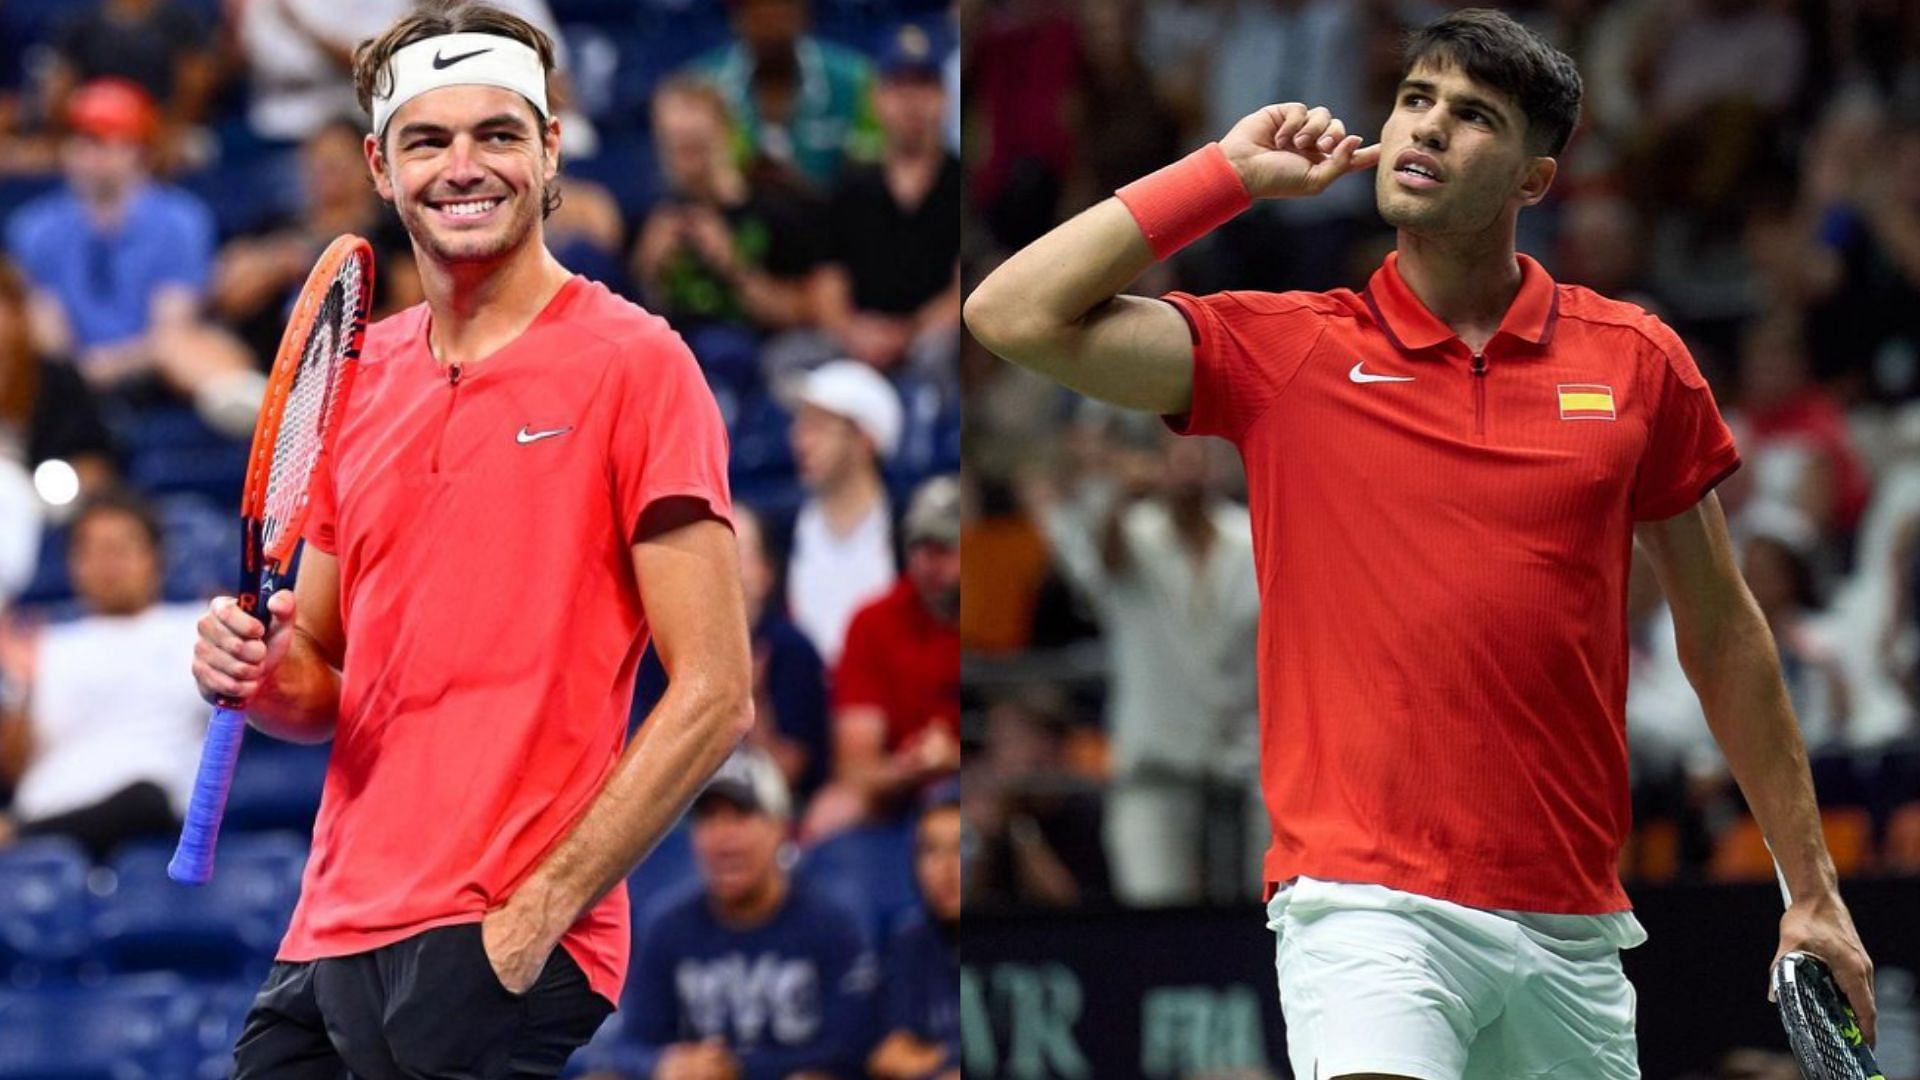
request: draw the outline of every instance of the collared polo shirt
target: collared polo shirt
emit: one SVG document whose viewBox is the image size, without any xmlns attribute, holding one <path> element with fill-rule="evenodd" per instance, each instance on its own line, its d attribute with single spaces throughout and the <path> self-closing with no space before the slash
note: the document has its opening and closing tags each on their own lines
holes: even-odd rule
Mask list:
<svg viewBox="0 0 1920 1080">
<path fill-rule="evenodd" d="M 1194 404 L 1175 429 L 1230 439 L 1245 459 L 1261 605 L 1258 639 L 1263 786 L 1274 834 L 1264 870 L 1270 884 L 1300 877 L 1378 884 L 1480 908 L 1591 915 L 1629 907 L 1614 866 L 1630 821 L 1624 710 L 1627 670 L 1625 592 L 1635 524 L 1685 512 L 1740 463 L 1706 382 L 1676 334 L 1642 309 L 1553 281 L 1535 261 L 1521 254 L 1522 284 L 1498 331 L 1478 356 L 1420 302 L 1400 276 L 1392 254 L 1362 292 L 1174 294 L 1167 298 L 1189 322 L 1194 343 Z"/>
<path fill-rule="evenodd" d="M 346 649 L 334 742 L 300 899 L 278 958 L 294 962 L 368 951 L 438 926 L 477 921 L 511 895 L 583 816 L 615 767 L 624 745 L 635 672 L 650 632 L 631 552 L 643 511 L 661 498 L 695 498 L 723 519 L 730 514 L 724 426 L 693 356 L 666 324 L 587 279 L 575 276 L 518 338 L 454 378 L 430 353 L 428 308 L 419 305 L 370 327 L 342 426 L 315 476 L 306 540 L 337 558 Z M 596 993 L 617 1003 L 631 944 L 627 889 L 614 887 L 561 938 Z"/>
</svg>

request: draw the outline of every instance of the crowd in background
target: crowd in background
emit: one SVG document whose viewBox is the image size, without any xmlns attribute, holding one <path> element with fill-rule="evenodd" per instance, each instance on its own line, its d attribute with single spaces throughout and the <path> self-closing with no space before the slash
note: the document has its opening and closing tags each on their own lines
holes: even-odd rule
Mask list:
<svg viewBox="0 0 1920 1080">
<path fill-rule="evenodd" d="M 1828 838 L 1843 873 L 1920 872 L 1916 563 L 1920 552 L 1920 7 L 1881 0 L 1541 0 L 1500 5 L 1574 57 L 1586 82 L 1582 119 L 1547 201 L 1521 213 L 1519 245 L 1560 280 L 1643 305 L 1673 325 L 1696 356 L 1739 440 L 1744 467 L 1719 489 L 1748 582 L 1775 635 L 1788 688 L 1813 757 Z M 1254 570 L 1247 549 L 1244 481 L 1228 448 L 1176 442 L 1150 417 L 1120 415 L 1030 377 L 967 341 L 961 365 L 966 398 L 965 714 L 969 904 L 989 905 L 1242 903 L 1255 895 L 1267 825 L 1255 807 Z M 1403 34 L 1455 5 L 1410 0 L 978 0 L 966 10 L 966 278 L 973 281 L 1040 232 L 1277 101 L 1326 105 L 1354 131 L 1375 137 L 1393 102 Z M 1770 865 L 1681 670 L 1659 585 L 1637 557 L 1628 612 L 1632 650 L 1627 709 L 1637 824 L 1621 868 L 1633 880 L 1768 877 Z M 1132 284 L 1130 292 L 1360 288 L 1395 240 L 1376 216 L 1371 173 L 1345 178 L 1314 199 L 1262 203 Z"/>
<path fill-rule="evenodd" d="M 959 216 L 957 13 L 937 0 L 496 0 L 554 36 L 560 52 L 561 202 L 545 229 L 559 261 L 667 318 L 692 347 L 728 421 L 742 570 L 753 632 L 758 723 L 747 745 L 633 880 L 638 962 L 622 1010 L 576 1066 L 608 1077 L 957 1076 L 959 857 Z M 109 1008 L 155 971 L 185 977 L 196 1049 L 123 1047 L 152 1076 L 217 1071 L 291 903 L 327 753 L 248 736 L 221 855 L 226 900 L 194 901 L 155 884 L 185 803 L 207 717 L 189 674 L 194 622 L 210 594 L 230 591 L 238 560 L 236 509 L 254 417 L 291 298 L 327 241 L 350 231 L 376 248 L 376 320 L 423 300 L 406 231 L 369 182 L 350 73 L 353 47 L 414 7 L 412 0 L 0 0 L 0 990 L 0 1026 L 59 1039 L 82 989 L 87 1009 Z M 180 927 L 196 903 L 250 905 L 267 929 L 226 953 Z M 632 717 L 642 724 L 666 678 L 649 656 Z"/>
</svg>

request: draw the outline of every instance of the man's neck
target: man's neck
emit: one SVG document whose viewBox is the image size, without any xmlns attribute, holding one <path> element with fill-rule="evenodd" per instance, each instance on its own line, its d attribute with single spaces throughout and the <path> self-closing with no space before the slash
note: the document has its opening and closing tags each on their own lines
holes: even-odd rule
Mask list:
<svg viewBox="0 0 1920 1080">
<path fill-rule="evenodd" d="M 1412 292 L 1430 312 L 1451 328 L 1478 355 L 1499 327 L 1520 288 L 1522 271 L 1515 255 L 1513 225 L 1509 219 L 1505 226 L 1468 236 L 1422 237 L 1403 229 L 1398 236 L 1398 272 Z"/>
<path fill-rule="evenodd" d="M 429 343 L 435 357 L 442 365 L 466 364 L 483 359 L 518 337 L 536 318 L 571 276 L 547 251 L 537 235 L 501 261 L 445 264 L 423 256 L 416 244 L 415 252 L 423 288 L 432 317 Z"/>
<path fill-rule="evenodd" d="M 844 481 L 818 493 L 817 499 L 830 530 L 839 537 L 848 535 L 865 522 L 882 500 L 883 487 L 876 473 L 869 469 L 854 470 Z"/>
<path fill-rule="evenodd" d="M 783 874 L 775 874 L 762 890 L 730 902 L 713 901 L 714 910 L 723 923 L 735 928 L 754 928 L 765 924 L 781 909 L 788 894 L 788 884 Z"/>
<path fill-rule="evenodd" d="M 928 139 L 918 145 L 890 145 L 885 151 L 882 166 L 889 189 L 896 201 L 911 208 L 917 208 L 937 181 L 944 158 L 943 148 L 937 139 Z"/>
<path fill-rule="evenodd" d="M 98 229 L 109 230 L 117 228 L 124 219 L 136 193 L 143 187 L 144 182 L 133 182 L 108 192 L 77 192 L 88 218 Z"/>
</svg>

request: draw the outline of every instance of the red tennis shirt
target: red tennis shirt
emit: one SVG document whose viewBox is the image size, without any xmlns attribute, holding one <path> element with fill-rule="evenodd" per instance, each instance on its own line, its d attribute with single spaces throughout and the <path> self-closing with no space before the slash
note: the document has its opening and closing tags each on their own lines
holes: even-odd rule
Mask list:
<svg viewBox="0 0 1920 1080">
<path fill-rule="evenodd" d="M 644 507 L 665 496 L 697 497 L 723 518 L 730 514 L 724 426 L 694 358 L 666 322 L 575 276 L 517 339 L 453 379 L 430 355 L 425 304 L 370 327 L 346 420 L 315 478 L 306 540 L 338 558 L 346 646 L 338 724 L 301 896 L 278 957 L 292 962 L 368 951 L 438 926 L 476 921 L 508 897 L 581 817 L 613 769 L 624 744 L 635 670 L 650 634 L 629 551 Z M 628 893 L 615 887 L 562 940 L 595 992 L 617 1003 L 629 956 Z"/>
<path fill-rule="evenodd" d="M 1408 289 L 1391 254 L 1363 292 L 1169 295 L 1191 326 L 1195 356 L 1193 410 L 1171 421 L 1181 433 L 1222 436 L 1237 445 L 1246 464 L 1262 607 L 1258 637 L 1263 787 L 1274 836 L 1264 867 L 1270 884 L 1302 875 L 1386 886 L 1482 908 L 1593 915 L 1629 907 L 1614 867 L 1630 820 L 1624 711 L 1627 670 L 1625 599 L 1634 524 L 1684 512 L 1740 463 L 1705 380 L 1676 334 L 1639 308 L 1556 282 L 1523 254 L 1521 290 L 1479 358 Z"/>
</svg>

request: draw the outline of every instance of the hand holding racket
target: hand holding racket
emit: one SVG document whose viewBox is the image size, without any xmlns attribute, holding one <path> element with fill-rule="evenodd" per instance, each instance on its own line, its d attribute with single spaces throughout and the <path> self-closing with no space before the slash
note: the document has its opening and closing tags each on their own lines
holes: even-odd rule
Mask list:
<svg viewBox="0 0 1920 1080">
<path fill-rule="evenodd" d="M 1771 972 L 1769 997 L 1775 1001 L 1797 1063 L 1807 1080 L 1886 1080 L 1871 1049 L 1875 1009 L 1872 986 L 1872 968 L 1845 908 L 1836 899 L 1830 910 L 1824 906 L 1796 909 L 1785 876 L 1775 861 L 1776 878 L 1788 913 L 1782 921 L 1783 945 L 1792 946 L 1777 957 Z M 1832 956 L 1852 956 L 1850 988 L 1843 989 L 1832 968 L 1815 950 Z"/>
<path fill-rule="evenodd" d="M 201 678 L 203 690 L 212 687 L 216 701 L 179 845 L 167 871 L 174 881 L 200 885 L 211 878 L 215 845 L 246 724 L 244 697 L 258 689 L 290 639 L 291 596 L 275 601 L 275 594 L 291 584 L 293 565 L 308 507 L 308 484 L 324 443 L 338 427 L 364 333 L 372 286 L 372 248 L 359 237 L 341 236 L 323 252 L 297 298 L 272 368 L 256 427 L 242 499 L 242 568 L 240 586 L 231 603 L 217 605 L 202 625 L 203 642 L 210 640 L 215 648 L 198 662 L 212 669 Z"/>
</svg>

